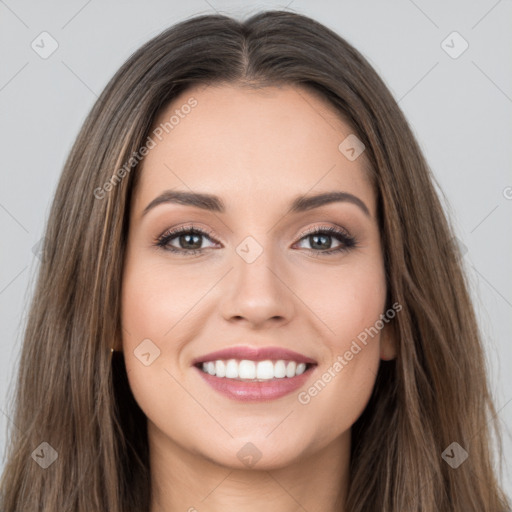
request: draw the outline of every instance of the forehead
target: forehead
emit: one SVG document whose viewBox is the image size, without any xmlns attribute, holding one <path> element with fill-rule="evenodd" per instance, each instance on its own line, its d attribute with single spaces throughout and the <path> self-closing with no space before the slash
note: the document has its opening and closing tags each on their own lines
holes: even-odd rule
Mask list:
<svg viewBox="0 0 512 512">
<path fill-rule="evenodd" d="M 159 115 L 150 134 L 155 144 L 143 160 L 136 200 L 140 209 L 164 190 L 175 189 L 211 193 L 227 199 L 228 210 L 232 201 L 239 201 L 239 206 L 261 208 L 262 204 L 287 204 L 287 198 L 302 194 L 339 190 L 356 194 L 364 200 L 374 216 L 373 192 L 365 170 L 367 164 L 364 153 L 354 161 L 350 161 L 339 149 L 340 143 L 353 132 L 328 103 L 317 94 L 295 86 L 269 87 L 257 89 L 232 85 L 200 86 L 189 89 L 174 99 Z"/>
</svg>

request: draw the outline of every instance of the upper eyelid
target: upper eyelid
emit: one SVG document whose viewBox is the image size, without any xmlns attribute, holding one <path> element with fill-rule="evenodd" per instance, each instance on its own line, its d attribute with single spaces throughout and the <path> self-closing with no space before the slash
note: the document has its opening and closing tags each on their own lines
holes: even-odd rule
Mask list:
<svg viewBox="0 0 512 512">
<path fill-rule="evenodd" d="M 217 242 L 215 235 L 205 228 L 194 225 L 188 226 L 181 226 L 172 230 L 167 230 L 157 239 L 169 238 L 170 241 L 182 233 L 195 232 L 200 235 L 208 238 L 213 242 Z M 334 237 L 337 234 L 350 238 L 354 238 L 347 229 L 337 226 L 320 225 L 318 226 L 306 229 L 297 234 L 298 240 L 299 241 L 309 235 L 324 231 L 331 231 L 327 234 Z"/>
</svg>

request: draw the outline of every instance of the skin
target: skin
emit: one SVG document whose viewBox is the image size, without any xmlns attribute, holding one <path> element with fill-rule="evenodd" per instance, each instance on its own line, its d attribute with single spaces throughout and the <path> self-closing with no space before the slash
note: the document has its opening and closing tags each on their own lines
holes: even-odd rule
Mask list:
<svg viewBox="0 0 512 512">
<path fill-rule="evenodd" d="M 188 89 L 161 113 L 155 127 L 193 96 L 198 104 L 146 155 L 132 205 L 122 293 L 123 350 L 132 393 L 148 419 L 152 490 L 151 512 L 192 511 L 263 511 L 271 500 L 273 511 L 343 511 L 347 491 L 351 427 L 368 403 L 381 359 L 395 358 L 395 348 L 388 324 L 306 405 L 299 403 L 296 392 L 272 401 L 245 403 L 229 399 L 213 390 L 190 364 L 194 358 L 232 345 L 281 346 L 315 359 L 318 365 L 301 391 L 308 389 L 351 345 L 354 339 L 385 312 L 386 283 L 374 192 L 365 173 L 365 154 L 350 162 L 337 147 L 352 131 L 322 98 L 297 87 L 268 87 L 256 90 L 231 84 Z M 200 239 L 204 253 L 190 256 L 175 254 L 155 246 L 155 240 L 168 230 L 191 223 L 213 233 Z M 186 205 L 163 203 L 143 214 L 146 205 L 168 189 L 217 194 L 227 206 L 224 214 Z M 297 196 L 342 190 L 358 197 L 367 207 L 370 215 L 351 202 L 338 202 L 300 213 L 287 213 L 291 200 Z M 333 236 L 321 241 L 326 249 L 313 249 L 311 237 L 302 235 L 307 228 L 342 227 L 358 240 L 356 247 L 327 256 L 318 253 L 344 244 Z M 237 254 L 236 247 L 249 235 L 257 240 L 264 252 L 250 265 Z M 133 353 L 143 339 L 149 339 L 160 349 L 160 356 L 146 367 Z M 251 468 L 236 457 L 239 450 L 250 441 L 262 455 Z M 170 244 L 176 248 L 187 248 L 177 235 Z"/>
</svg>

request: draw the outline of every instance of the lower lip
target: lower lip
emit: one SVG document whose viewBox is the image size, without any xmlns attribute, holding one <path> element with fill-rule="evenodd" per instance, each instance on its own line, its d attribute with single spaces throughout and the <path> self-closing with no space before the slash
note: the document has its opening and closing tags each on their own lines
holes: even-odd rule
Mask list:
<svg viewBox="0 0 512 512">
<path fill-rule="evenodd" d="M 277 399 L 287 395 L 299 389 L 309 378 L 315 366 L 312 366 L 303 373 L 294 377 L 288 378 L 275 379 L 259 382 L 251 382 L 213 376 L 196 367 L 194 367 L 200 374 L 203 379 L 215 390 L 231 399 L 241 401 L 267 401 Z"/>
</svg>

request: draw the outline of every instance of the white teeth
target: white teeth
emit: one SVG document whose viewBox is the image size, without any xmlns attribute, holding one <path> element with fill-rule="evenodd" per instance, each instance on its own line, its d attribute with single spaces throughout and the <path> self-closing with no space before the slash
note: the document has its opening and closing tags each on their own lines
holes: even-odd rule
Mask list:
<svg viewBox="0 0 512 512">
<path fill-rule="evenodd" d="M 257 371 L 256 378 L 259 379 L 266 380 L 274 378 L 274 364 L 269 360 L 265 361 L 258 362 L 257 367 Z"/>
<path fill-rule="evenodd" d="M 241 360 L 238 366 L 238 377 L 241 379 L 256 379 L 256 365 L 254 361 L 246 360 Z"/>
<path fill-rule="evenodd" d="M 219 360 L 206 362 L 202 363 L 202 370 L 206 373 L 222 378 L 250 380 L 269 380 L 273 379 L 290 378 L 305 372 L 307 364 L 290 361 L 279 360 L 275 361 L 267 360 L 257 362 L 249 360 L 239 360 L 231 359 L 227 361 Z"/>
<path fill-rule="evenodd" d="M 304 373 L 306 366 L 304 363 L 299 363 L 297 366 L 296 371 L 296 375 L 300 375 L 300 374 Z"/>
<path fill-rule="evenodd" d="M 274 377 L 277 378 L 284 378 L 286 375 L 286 365 L 284 361 L 280 360 L 278 360 L 274 365 Z"/>
<path fill-rule="evenodd" d="M 286 368 L 286 377 L 290 377 L 288 378 L 295 376 L 296 367 L 296 363 L 294 361 L 290 361 L 292 362 L 289 362 Z"/>
<path fill-rule="evenodd" d="M 224 362 L 225 361 L 219 360 L 215 362 L 215 375 L 219 377 L 225 377 L 226 373 L 226 366 Z"/>
<path fill-rule="evenodd" d="M 238 378 L 239 375 L 238 370 L 238 365 L 236 361 L 234 360 L 230 360 L 227 362 L 226 369 L 226 373 L 225 377 L 228 378 Z M 204 366 L 203 364 L 203 368 L 204 370 Z"/>
</svg>

